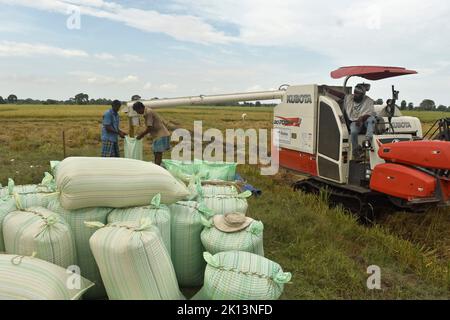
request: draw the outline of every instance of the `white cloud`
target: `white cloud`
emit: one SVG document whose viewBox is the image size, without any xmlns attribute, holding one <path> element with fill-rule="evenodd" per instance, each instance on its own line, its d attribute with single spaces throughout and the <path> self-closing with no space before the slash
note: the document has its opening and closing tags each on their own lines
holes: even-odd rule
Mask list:
<svg viewBox="0 0 450 320">
<path fill-rule="evenodd" d="M 164 83 L 166 84 L 162 84 L 158 87 L 161 91 L 172 92 L 176 90 L 177 90 L 178 86 L 176 84 L 168 83 Z"/>
<path fill-rule="evenodd" d="M 123 56 L 122 54 L 122 59 L 126 62 L 144 62 L 147 61 L 143 58 L 139 56 L 131 54 L 124 54 Z"/>
<path fill-rule="evenodd" d="M 69 8 L 75 5 L 80 9 L 81 14 L 116 21 L 145 32 L 153 32 L 166 34 L 178 40 L 199 43 L 227 43 L 233 40 L 232 37 L 228 36 L 223 32 L 217 30 L 212 26 L 196 16 L 190 15 L 165 14 L 152 10 L 147 10 L 125 7 L 114 2 L 108 2 L 100 0 L 91 1 L 83 0 L 0 0 L 1 3 L 24 6 L 47 11 L 55 12 L 63 14 L 67 14 Z"/>
<path fill-rule="evenodd" d="M 448 17 L 450 13 L 450 5 L 447 1 L 435 0 L 424 1 L 420 0 L 364 0 L 360 1 L 346 0 L 338 2 L 328 1 L 286 0 L 282 1 L 262 0 L 235 0 L 221 1 L 199 0 L 175 0 L 178 4 L 182 5 L 189 11 L 207 20 L 233 24 L 238 30 L 238 41 L 248 45 L 300 47 L 329 56 L 339 61 L 358 63 L 363 60 L 401 61 L 403 57 L 405 61 L 414 49 L 414 55 L 425 53 L 447 52 L 450 47 L 450 37 L 441 36 L 450 32 Z"/>
<path fill-rule="evenodd" d="M 112 60 L 116 59 L 114 55 L 107 53 L 97 53 L 99 54 L 94 54 L 94 57 L 101 60 Z"/>
<path fill-rule="evenodd" d="M 43 77 L 42 75 L 24 74 L 7 74 L 9 75 L 4 75 L 0 76 L 0 81 L 4 83 L 6 82 L 9 83 L 19 83 L 17 84 L 24 83 L 24 82 L 28 84 L 39 85 L 47 86 L 48 85 L 53 85 L 57 83 L 57 81 L 58 80 L 47 77 Z"/>
<path fill-rule="evenodd" d="M 102 53 L 96 53 L 92 55 L 83 50 L 77 49 L 71 49 L 58 47 L 40 43 L 31 43 L 8 41 L 0 41 L 0 57 L 24 57 L 47 56 L 55 56 L 67 58 L 87 58 L 92 56 L 99 60 L 107 62 L 124 62 L 128 63 L 145 61 L 144 59 L 138 56 L 129 54 L 124 54 L 119 56 L 115 56 L 109 53 L 104 52 Z"/>
<path fill-rule="evenodd" d="M 139 78 L 137 76 L 133 75 L 129 75 L 127 76 L 122 79 L 121 78 L 121 83 L 135 83 L 139 81 Z"/>
<path fill-rule="evenodd" d="M 144 88 L 144 90 L 147 90 L 152 89 L 152 84 L 150 82 L 146 82 L 148 83 L 145 83 Z"/>
<path fill-rule="evenodd" d="M 98 74 L 93 72 L 85 71 L 73 71 L 68 74 L 77 78 L 79 82 L 89 84 L 108 85 L 131 84 L 139 81 L 138 76 L 134 75 L 128 75 L 124 77 L 115 77 Z"/>
<path fill-rule="evenodd" d="M 90 55 L 88 53 L 82 50 L 72 49 L 68 49 L 51 46 L 43 44 L 36 44 L 19 42 L 5 41 L 0 41 L 0 57 L 23 57 L 40 56 L 44 55 L 49 56 L 58 56 L 68 58 L 84 57 L 88 57 Z"/>
</svg>

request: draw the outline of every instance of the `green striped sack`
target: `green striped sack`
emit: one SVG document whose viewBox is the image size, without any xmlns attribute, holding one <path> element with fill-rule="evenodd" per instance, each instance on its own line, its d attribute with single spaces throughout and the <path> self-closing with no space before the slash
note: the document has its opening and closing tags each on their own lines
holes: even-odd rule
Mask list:
<svg viewBox="0 0 450 320">
<path fill-rule="evenodd" d="M 240 193 L 237 187 L 233 184 L 224 184 L 218 183 L 216 184 L 215 182 L 209 181 L 209 185 L 207 181 L 203 183 L 202 182 L 201 191 L 202 196 L 214 197 L 219 195 L 236 196 Z"/>
<path fill-rule="evenodd" d="M 14 180 L 8 178 L 8 186 L 0 190 L 0 198 L 10 196 L 14 197 L 20 208 L 39 207 L 46 207 L 49 202 L 53 199 L 57 198 L 58 194 L 56 192 L 56 184 L 53 178 L 49 173 L 45 173 L 45 175 L 41 183 L 37 185 L 15 185 Z"/>
<path fill-rule="evenodd" d="M 50 161 L 51 174 L 52 174 L 54 178 L 56 176 L 57 168 L 61 161 L 53 160 L 55 161 Z"/>
<path fill-rule="evenodd" d="M 234 181 L 235 179 L 237 163 L 219 162 L 213 162 L 196 159 L 193 161 L 181 161 L 168 159 L 164 159 L 163 162 L 164 167 L 175 176 L 186 175 L 195 175 L 200 176 L 202 180 L 215 180 Z"/>
<path fill-rule="evenodd" d="M 76 264 L 76 254 L 74 240 L 69 226 L 65 220 L 59 215 L 44 208 L 38 207 L 33 207 L 20 211 L 13 211 L 6 216 L 3 223 L 3 233 L 6 251 L 7 253 L 27 256 L 31 255 L 35 252 L 37 258 L 47 261 L 65 268 Z"/>
<path fill-rule="evenodd" d="M 90 239 L 90 245 L 101 273 L 109 299 L 116 300 L 178 300 L 183 298 L 179 289 L 174 269 L 168 253 L 162 241 L 158 228 L 152 225 L 149 219 L 143 219 L 140 223 L 132 222 L 121 222 L 105 225 L 98 223 L 85 223 L 93 227 L 100 227 Z"/>
<path fill-rule="evenodd" d="M 202 217 L 208 218 L 212 216 L 212 212 L 202 204 L 194 201 L 180 201 L 170 206 L 171 216 L 171 237 L 172 259 L 179 284 L 183 287 L 198 286 L 203 283 L 204 271 L 206 265 L 202 256 L 204 251 L 203 246 L 201 242 L 200 235 L 203 229 Z"/>
<path fill-rule="evenodd" d="M 3 198 L 0 198 L 0 252 L 4 252 L 5 250 L 4 242 L 3 238 L 3 222 L 6 215 L 13 211 L 17 210 L 16 203 L 14 199 L 8 196 L 7 196 Z"/>
<path fill-rule="evenodd" d="M 112 209 L 110 208 L 90 208 L 74 210 L 68 210 L 64 209 L 58 200 L 53 200 L 48 204 L 48 209 L 61 215 L 67 222 L 71 228 L 75 241 L 77 255 L 78 265 L 81 271 L 81 275 L 86 278 L 95 283 L 94 287 L 85 294 L 86 298 L 93 299 L 103 298 L 106 297 L 106 292 L 102 282 L 101 275 L 89 245 L 89 240 L 96 230 L 86 226 L 84 222 L 87 221 L 94 221 L 106 224 L 108 215 Z"/>
<path fill-rule="evenodd" d="M 263 222 L 254 220 L 247 228 L 234 232 L 223 232 L 215 227 L 212 219 L 208 220 L 202 220 L 205 227 L 201 234 L 201 240 L 205 250 L 213 255 L 220 252 L 229 251 L 243 251 L 253 253 L 264 257 L 263 242 Z"/>
<path fill-rule="evenodd" d="M 193 162 L 191 161 L 183 161 L 167 159 L 163 159 L 162 162 L 163 166 L 171 173 L 176 176 L 181 175 L 179 174 L 189 175 L 193 175 L 197 174 L 197 170 Z"/>
<path fill-rule="evenodd" d="M 197 169 L 197 172 L 208 172 L 208 180 L 215 180 L 234 181 L 236 174 L 237 163 L 227 162 L 213 162 L 204 160 L 194 159 L 194 163 Z"/>
<path fill-rule="evenodd" d="M 93 207 L 104 207 L 121 208 L 147 205 L 149 199 L 161 192 L 162 202 L 168 204 L 184 199 L 189 193 L 185 185 L 176 179 L 165 169 L 155 164 L 139 160 L 120 158 L 80 157 L 70 157 L 63 160 L 58 166 L 56 174 L 56 180 L 60 196 L 59 200 L 64 208 L 70 210 Z"/>
<path fill-rule="evenodd" d="M 151 201 L 150 206 L 124 208 L 122 209 L 115 209 L 108 215 L 107 222 L 111 223 L 127 221 L 133 221 L 138 222 L 145 218 L 150 219 L 151 223 L 159 229 L 163 242 L 167 249 L 169 254 L 171 254 L 171 235 L 170 210 L 168 206 L 161 204 L 161 195 L 157 194 Z"/>
<path fill-rule="evenodd" d="M 21 256 L 6 254 L 0 254 L 0 300 L 73 300 L 78 299 L 93 285 L 89 280 L 72 273 L 61 267 L 43 260 L 33 257 Z"/>
<path fill-rule="evenodd" d="M 237 195 L 205 195 L 201 197 L 201 199 L 205 206 L 212 210 L 214 214 L 218 214 L 222 215 L 226 213 L 241 213 L 246 214 L 248 207 L 247 197 L 248 198 L 253 194 L 248 190 L 244 192 Z"/>
<path fill-rule="evenodd" d="M 283 272 L 282 268 L 276 263 L 270 260 L 255 254 L 241 251 L 229 251 L 219 253 L 213 256 L 209 253 L 205 252 L 204 257 L 207 263 L 205 274 L 204 287 L 191 299 L 196 300 L 276 300 L 281 296 L 285 284 L 291 280 L 291 273 Z"/>
</svg>

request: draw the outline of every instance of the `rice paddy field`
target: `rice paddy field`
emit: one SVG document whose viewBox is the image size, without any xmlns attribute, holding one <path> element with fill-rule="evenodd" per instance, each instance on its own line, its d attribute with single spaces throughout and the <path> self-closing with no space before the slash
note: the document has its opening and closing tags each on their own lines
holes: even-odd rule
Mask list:
<svg viewBox="0 0 450 320">
<path fill-rule="evenodd" d="M 375 226 L 363 226 L 341 208 L 329 208 L 326 203 L 326 195 L 315 196 L 293 192 L 289 185 L 296 177 L 282 170 L 275 176 L 261 176 L 258 166 L 240 165 L 238 171 L 250 183 L 262 190 L 262 197 L 250 199 L 249 216 L 264 221 L 264 242 L 266 256 L 280 264 L 284 270 L 292 272 L 293 276 L 291 283 L 286 286 L 282 299 L 450 299 L 450 209 L 435 210 L 420 214 L 401 212 L 379 216 Z M 0 183 L 6 184 L 8 177 L 13 178 L 17 184 L 38 183 L 48 169 L 50 160 L 60 160 L 67 156 L 99 156 L 101 149 L 100 135 L 102 114 L 108 106 L 86 106 L 0 105 Z M 272 107 L 197 107 L 193 108 L 165 109 L 159 111 L 170 129 L 185 128 L 192 131 L 194 120 L 203 120 L 203 130 L 210 128 L 226 129 L 271 128 L 272 118 Z M 381 267 L 381 290 L 368 290 L 366 283 L 368 277 L 367 268 L 370 264 Z M 436 119 L 449 115 L 436 112 L 420 112 L 412 111 L 404 114 L 420 117 L 426 130 Z M 145 159 L 151 161 L 150 140 L 145 140 Z M 122 130 L 128 131 L 126 118 L 122 117 Z M 246 121 L 240 119 L 243 113 L 247 114 Z M 65 138 L 65 151 L 63 145 L 63 131 Z M 164 157 L 171 157 L 169 152 Z"/>
</svg>

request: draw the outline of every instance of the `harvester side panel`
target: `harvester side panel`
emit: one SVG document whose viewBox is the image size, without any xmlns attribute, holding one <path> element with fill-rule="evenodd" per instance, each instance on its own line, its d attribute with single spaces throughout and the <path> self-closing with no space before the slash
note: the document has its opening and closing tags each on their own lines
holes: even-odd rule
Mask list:
<svg viewBox="0 0 450 320">
<path fill-rule="evenodd" d="M 436 169 L 450 170 L 450 142 L 442 141 L 409 141 L 407 142 L 400 142 L 383 145 L 378 152 L 379 156 L 389 162 L 393 162 L 416 166 L 427 168 Z"/>
<path fill-rule="evenodd" d="M 316 129 L 318 89 L 317 85 L 306 85 L 304 86 L 290 86 L 286 92 L 286 99 L 281 103 L 275 107 L 274 112 L 274 122 L 273 120 L 274 129 L 278 130 L 280 138 L 280 147 L 284 149 L 297 151 L 309 154 L 315 154 L 316 150 Z"/>
<path fill-rule="evenodd" d="M 409 201 L 416 199 L 431 198 L 435 196 L 436 185 L 437 181 L 434 177 L 425 173 L 412 168 L 397 164 L 389 163 L 376 166 L 372 174 L 370 185 L 371 190 L 377 191 L 389 195 Z"/>
</svg>

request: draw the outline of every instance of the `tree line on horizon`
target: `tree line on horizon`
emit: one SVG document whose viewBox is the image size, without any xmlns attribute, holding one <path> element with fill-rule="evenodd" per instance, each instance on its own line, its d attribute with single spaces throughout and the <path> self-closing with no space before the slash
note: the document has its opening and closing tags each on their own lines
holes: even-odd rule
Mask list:
<svg viewBox="0 0 450 320">
<path fill-rule="evenodd" d="M 28 99 L 19 99 L 15 94 L 11 94 L 5 99 L 0 95 L 0 104 L 16 104 L 21 105 L 32 104 L 55 105 L 110 105 L 113 100 L 104 98 L 90 99 L 88 94 L 80 93 L 66 100 L 61 100 L 49 99 L 43 100 L 27 98 Z M 424 99 L 419 106 L 415 106 L 412 102 L 407 102 L 406 100 L 402 100 L 399 106 L 399 110 L 408 110 L 431 111 L 450 112 L 450 106 L 441 105 L 436 105 L 435 101 L 431 99 Z M 254 102 L 234 103 L 219 103 L 215 106 L 253 106 L 257 107 L 264 106 L 273 106 L 277 105 L 273 103 L 267 104 L 262 103 L 259 101 Z M 375 102 L 376 105 L 381 105 L 384 103 L 383 99 L 377 99 Z M 142 98 L 138 95 L 133 95 L 130 100 L 138 100 Z M 158 99 L 157 97 L 152 99 Z"/>
</svg>

